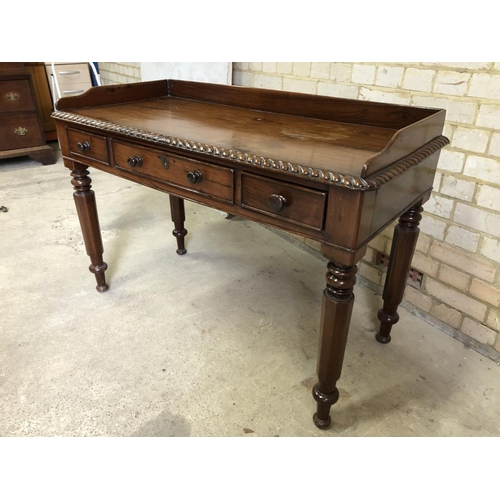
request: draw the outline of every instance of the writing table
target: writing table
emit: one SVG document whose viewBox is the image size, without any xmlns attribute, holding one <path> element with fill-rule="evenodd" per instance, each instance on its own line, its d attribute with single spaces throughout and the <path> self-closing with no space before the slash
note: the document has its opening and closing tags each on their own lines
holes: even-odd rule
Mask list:
<svg viewBox="0 0 500 500">
<path fill-rule="evenodd" d="M 312 391 L 318 408 L 312 420 L 321 429 L 331 425 L 330 408 L 340 397 L 336 384 L 340 376 L 354 299 L 353 291 L 358 261 L 365 255 L 367 243 L 398 217 L 383 296 L 384 304 L 378 314 L 381 324 L 375 339 L 382 343 L 389 343 L 391 327 L 399 320 L 397 309 L 402 299 L 419 230 L 422 206 L 429 198 L 441 148 L 450 142 L 442 135 L 445 110 L 431 109 L 269 90 L 172 80 L 162 80 L 133 84 L 96 87 L 79 96 L 59 99 L 54 113 L 64 164 L 71 172 L 75 203 L 92 272 L 97 280 L 97 290 L 104 293 L 108 288 L 97 209 L 88 168 L 95 168 L 169 194 L 178 254 L 186 254 L 184 198 L 192 201 L 320 242 L 322 255 L 328 259 L 325 290 L 323 294 L 317 371 L 318 381 Z"/>
</svg>

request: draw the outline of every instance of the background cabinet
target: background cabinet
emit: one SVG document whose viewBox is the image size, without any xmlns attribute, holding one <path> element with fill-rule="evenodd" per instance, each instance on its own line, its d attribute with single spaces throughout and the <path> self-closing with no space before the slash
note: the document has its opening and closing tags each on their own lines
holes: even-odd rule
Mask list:
<svg viewBox="0 0 500 500">
<path fill-rule="evenodd" d="M 55 163 L 54 153 L 51 147 L 46 144 L 46 140 L 31 74 L 25 67 L 23 63 L 0 63 L 0 159 L 21 156 L 28 156 L 45 165 Z"/>
<path fill-rule="evenodd" d="M 26 70 L 30 73 L 37 103 L 43 130 L 47 141 L 57 140 L 56 128 L 55 123 L 51 115 L 54 109 L 46 72 L 45 64 L 40 62 L 32 62 L 30 63 L 25 63 Z"/>
<path fill-rule="evenodd" d="M 51 115 L 54 110 L 54 100 L 59 98 L 55 85 L 55 80 L 53 76 L 52 63 L 42 62 L 30 62 L 25 64 L 26 70 L 30 73 L 39 110 L 39 115 L 42 123 L 42 127 L 47 141 L 57 140 L 55 123 Z M 54 69 L 58 84 L 61 97 L 81 94 L 93 86 L 88 63 L 63 62 L 61 63 L 54 63 Z"/>
<path fill-rule="evenodd" d="M 77 95 L 81 94 L 92 87 L 92 81 L 88 63 L 67 63 L 54 63 L 53 68 L 51 63 L 45 63 L 47 78 L 51 91 L 53 102 L 61 97 Z"/>
</svg>

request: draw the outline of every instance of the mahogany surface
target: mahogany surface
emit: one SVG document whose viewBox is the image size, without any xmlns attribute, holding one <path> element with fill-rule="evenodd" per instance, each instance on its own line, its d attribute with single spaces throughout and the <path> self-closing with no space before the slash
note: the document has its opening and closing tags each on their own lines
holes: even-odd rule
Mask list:
<svg viewBox="0 0 500 500">
<path fill-rule="evenodd" d="M 54 115 L 65 166 L 72 171 L 75 199 L 87 251 L 99 291 L 107 290 L 98 216 L 88 168 L 95 168 L 169 194 L 178 254 L 185 255 L 184 198 L 321 242 L 322 253 L 329 261 L 323 298 L 317 383 L 312 392 L 318 408 L 313 420 L 320 429 L 331 426 L 330 408 L 338 399 L 337 381 L 340 377 L 354 299 L 353 288 L 356 281 L 357 263 L 366 251 L 366 244 L 396 218 L 401 217 L 396 231 L 382 309 L 379 314 L 381 330 L 376 339 L 388 342 L 390 328 L 397 320 L 397 308 L 403 296 L 406 278 L 416 243 L 421 206 L 430 196 L 440 150 L 449 142 L 442 134 L 445 112 L 441 110 L 342 99 L 277 91 L 170 80 L 133 84 L 96 87 L 79 96 L 59 99 Z"/>
</svg>

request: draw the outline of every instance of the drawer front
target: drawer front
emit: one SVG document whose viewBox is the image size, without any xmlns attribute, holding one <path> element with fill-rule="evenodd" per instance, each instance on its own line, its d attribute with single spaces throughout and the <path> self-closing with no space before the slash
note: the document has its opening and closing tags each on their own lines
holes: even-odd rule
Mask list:
<svg viewBox="0 0 500 500">
<path fill-rule="evenodd" d="M 45 144 L 40 128 L 36 113 L 22 113 L 13 116 L 5 115 L 0 118 L 0 150 L 4 151 L 7 150 L 36 146 Z"/>
<path fill-rule="evenodd" d="M 23 80 L 14 80 L 0 81 L 0 112 L 10 112 L 35 111 L 36 109 L 31 92 L 29 81 L 25 79 Z"/>
<path fill-rule="evenodd" d="M 326 203 L 326 193 L 288 183 L 243 173 L 241 188 L 241 204 L 244 208 L 263 213 L 301 225 L 319 230 L 323 229 L 324 218 Z"/>
<path fill-rule="evenodd" d="M 59 89 L 62 97 L 69 97 L 82 94 L 93 86 L 90 82 L 81 82 L 83 83 L 78 83 L 59 85 Z"/>
<path fill-rule="evenodd" d="M 55 71 L 59 85 L 74 84 L 82 83 L 86 82 L 90 83 L 91 79 L 88 64 L 70 64 L 64 65 L 54 64 Z M 49 82 L 51 81 L 52 69 L 51 65 L 46 66 L 47 74 L 49 78 Z"/>
<path fill-rule="evenodd" d="M 79 156 L 85 158 L 93 159 L 109 165 L 109 157 L 106 139 L 105 137 L 94 134 L 84 132 L 71 129 L 67 129 L 67 133 L 70 151 L 73 156 Z"/>
<path fill-rule="evenodd" d="M 167 183 L 183 188 L 189 191 L 234 204 L 234 171 L 230 168 L 214 166 L 194 160 L 189 160 L 170 155 L 164 152 L 152 150 L 124 143 L 114 142 L 113 149 L 115 166 L 122 169 L 142 175 L 149 176 Z"/>
</svg>

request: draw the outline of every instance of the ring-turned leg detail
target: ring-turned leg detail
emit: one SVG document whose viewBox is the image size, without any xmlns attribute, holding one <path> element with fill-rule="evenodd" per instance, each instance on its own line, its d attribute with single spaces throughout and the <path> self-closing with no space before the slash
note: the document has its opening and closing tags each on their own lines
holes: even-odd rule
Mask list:
<svg viewBox="0 0 500 500">
<path fill-rule="evenodd" d="M 340 377 L 347 339 L 354 299 L 353 289 L 356 282 L 357 266 L 345 266 L 329 261 L 326 277 L 327 285 L 323 293 L 319 351 L 317 368 L 318 382 L 313 389 L 313 396 L 317 403 L 317 411 L 312 418 L 317 428 L 326 429 L 331 425 L 331 418 L 329 414 L 331 406 L 337 402 L 339 394 L 336 384 Z"/>
<path fill-rule="evenodd" d="M 421 213 L 423 209 L 420 201 L 401 216 L 398 223 L 395 228 L 386 280 L 384 287 L 383 296 L 384 303 L 383 308 L 379 310 L 378 317 L 381 323 L 379 332 L 375 336 L 377 341 L 385 344 L 390 342 L 391 338 L 390 334 L 392 326 L 399 321 L 399 315 L 397 309 L 403 298 L 406 284 L 410 269 L 412 260 L 418 237 L 419 231 L 419 224 L 422 217 Z"/>
<path fill-rule="evenodd" d="M 319 389 L 318 383 L 314 385 L 312 393 L 314 398 L 317 403 L 317 412 L 313 416 L 313 420 L 316 426 L 321 429 L 328 429 L 331 425 L 331 418 L 329 414 L 331 406 L 337 402 L 339 398 L 339 392 L 337 388 L 335 388 L 333 393 L 329 394 L 323 394 Z"/>
<path fill-rule="evenodd" d="M 108 268 L 106 261 L 101 264 L 96 265 L 92 264 L 89 266 L 89 270 L 94 274 L 96 278 L 97 284 L 96 288 L 98 292 L 106 292 L 109 288 L 105 280 L 105 272 Z"/>
<path fill-rule="evenodd" d="M 184 228 L 185 216 L 184 203 L 184 199 L 170 194 L 169 199 L 170 197 L 171 217 L 175 228 L 172 233 L 176 237 L 178 249 L 176 250 L 177 254 L 182 255 L 187 253 L 184 243 L 184 239 L 187 234 L 187 230 Z"/>
<path fill-rule="evenodd" d="M 95 276 L 97 283 L 96 289 L 100 292 L 105 292 L 109 288 L 105 280 L 105 272 L 108 266 L 103 260 L 103 247 L 96 203 L 94 191 L 91 190 L 91 178 L 88 176 L 89 172 L 84 165 L 75 163 L 70 176 L 74 177 L 71 182 L 74 187 L 74 199 L 81 227 L 83 237 L 87 253 L 91 260 L 90 270 Z"/>
</svg>

